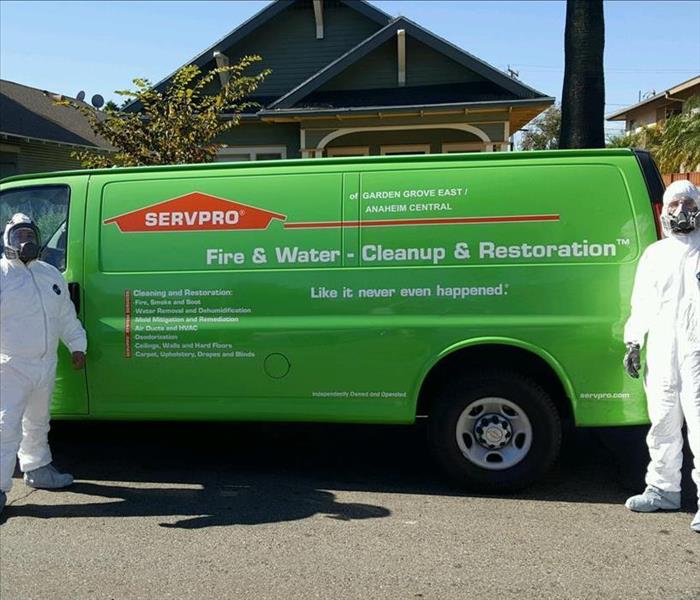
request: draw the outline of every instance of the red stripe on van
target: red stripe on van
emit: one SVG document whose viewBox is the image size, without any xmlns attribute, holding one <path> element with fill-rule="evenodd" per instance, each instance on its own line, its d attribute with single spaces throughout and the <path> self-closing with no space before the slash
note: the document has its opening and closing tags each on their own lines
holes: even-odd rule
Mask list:
<svg viewBox="0 0 700 600">
<path fill-rule="evenodd" d="M 472 217 L 454 218 L 399 219 L 376 220 L 366 221 L 344 221 L 284 223 L 284 228 L 294 229 L 301 228 L 324 228 L 347 227 L 373 227 L 411 225 L 437 225 L 468 224 L 501 223 L 526 222 L 551 222 L 560 220 L 560 215 L 523 215 L 517 216 Z"/>
</svg>

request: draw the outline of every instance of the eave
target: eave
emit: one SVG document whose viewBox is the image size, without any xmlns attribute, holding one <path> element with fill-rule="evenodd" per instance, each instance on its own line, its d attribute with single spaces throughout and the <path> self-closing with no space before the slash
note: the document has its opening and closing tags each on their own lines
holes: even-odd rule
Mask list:
<svg viewBox="0 0 700 600">
<path fill-rule="evenodd" d="M 313 118 L 343 118 L 375 116 L 379 118 L 386 116 L 422 116 L 428 114 L 465 114 L 512 110 L 520 108 L 537 108 L 539 112 L 555 103 L 554 97 L 543 97 L 533 99 L 507 100 L 415 105 L 385 106 L 318 108 L 279 109 L 263 109 L 256 114 L 264 121 L 298 121 Z"/>
</svg>

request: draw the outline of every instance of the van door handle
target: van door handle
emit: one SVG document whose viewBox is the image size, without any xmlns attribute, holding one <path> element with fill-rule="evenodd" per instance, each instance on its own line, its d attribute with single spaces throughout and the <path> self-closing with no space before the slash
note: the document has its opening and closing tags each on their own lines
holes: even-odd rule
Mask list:
<svg viewBox="0 0 700 600">
<path fill-rule="evenodd" d="M 80 314 L 80 284 L 76 282 L 69 282 L 68 285 L 69 295 L 71 300 L 75 306 L 76 314 Z"/>
</svg>

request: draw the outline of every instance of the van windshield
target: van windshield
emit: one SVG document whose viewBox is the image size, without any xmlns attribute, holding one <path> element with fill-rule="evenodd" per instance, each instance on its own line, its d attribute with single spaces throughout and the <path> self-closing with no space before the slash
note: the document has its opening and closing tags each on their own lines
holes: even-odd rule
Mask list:
<svg viewBox="0 0 700 600">
<path fill-rule="evenodd" d="M 3 231 L 6 223 L 10 220 L 13 215 L 19 212 L 27 215 L 35 222 L 39 229 L 43 246 L 41 259 L 51 264 L 61 271 L 65 271 L 66 261 L 66 226 L 68 214 L 70 191 L 68 186 L 60 185 L 49 185 L 15 188 L 0 192 L 0 221 Z M 4 251 L 2 247 L 3 241 L 0 241 L 0 248 Z"/>
</svg>

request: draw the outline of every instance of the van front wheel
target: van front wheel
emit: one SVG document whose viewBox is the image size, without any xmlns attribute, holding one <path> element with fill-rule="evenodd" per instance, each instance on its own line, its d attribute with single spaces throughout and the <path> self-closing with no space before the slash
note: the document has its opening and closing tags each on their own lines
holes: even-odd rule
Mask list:
<svg viewBox="0 0 700 600">
<path fill-rule="evenodd" d="M 447 385 L 436 400 L 429 418 L 430 445 L 434 457 L 454 482 L 462 487 L 487 492 L 509 491 L 524 487 L 544 475 L 551 467 L 557 458 L 561 444 L 562 428 L 557 410 L 549 396 L 537 383 L 519 373 L 507 371 L 483 371 L 461 375 Z"/>
</svg>

